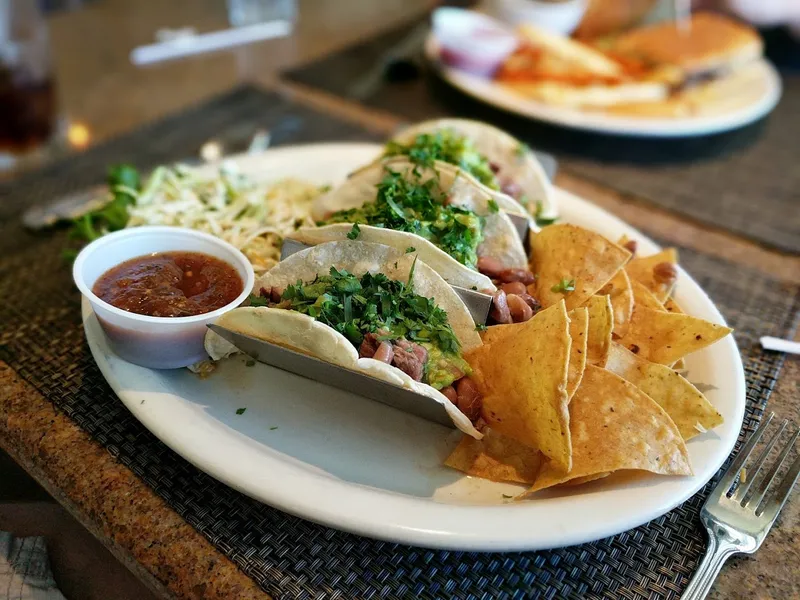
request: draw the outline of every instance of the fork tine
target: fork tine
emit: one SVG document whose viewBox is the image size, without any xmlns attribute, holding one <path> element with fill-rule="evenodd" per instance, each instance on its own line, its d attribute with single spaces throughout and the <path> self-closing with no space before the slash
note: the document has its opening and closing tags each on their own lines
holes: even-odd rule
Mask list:
<svg viewBox="0 0 800 600">
<path fill-rule="evenodd" d="M 741 449 L 730 466 L 725 472 L 720 481 L 715 488 L 714 492 L 718 491 L 722 494 L 726 494 L 729 489 L 740 472 L 744 464 L 749 457 L 760 438 L 773 419 L 774 413 L 771 412 L 768 416 L 753 433 Z"/>
<path fill-rule="evenodd" d="M 772 450 L 788 424 L 788 420 L 784 419 L 780 426 L 778 431 L 773 435 L 760 454 L 753 465 L 748 469 L 747 478 L 747 482 L 737 488 L 736 492 L 733 499 L 741 501 L 742 506 L 744 506 L 748 491 L 753 485 L 759 473 Z"/>
<path fill-rule="evenodd" d="M 760 514 L 756 509 L 757 516 L 766 516 L 769 520 L 771 526 L 778 514 L 787 500 L 800 474 L 800 456 L 798 456 L 784 477 L 779 486 L 769 498 L 766 503 Z"/>
<path fill-rule="evenodd" d="M 790 441 L 786 444 L 774 465 L 761 481 L 751 497 L 747 501 L 746 506 L 755 508 L 759 506 L 772 482 L 800 435 L 800 429 L 798 429 L 792 437 Z"/>
</svg>

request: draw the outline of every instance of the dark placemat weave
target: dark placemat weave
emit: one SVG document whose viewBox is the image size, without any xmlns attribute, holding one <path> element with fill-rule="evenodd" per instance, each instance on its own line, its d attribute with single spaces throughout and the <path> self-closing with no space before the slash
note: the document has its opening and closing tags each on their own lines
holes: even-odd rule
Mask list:
<svg viewBox="0 0 800 600">
<path fill-rule="evenodd" d="M 375 541 L 313 524 L 258 503 L 212 479 L 176 455 L 140 425 L 110 390 L 95 364 L 85 342 L 80 317 L 80 296 L 72 287 L 69 270 L 59 256 L 65 242 L 65 233 L 34 236 L 23 231 L 14 219 L 0 223 L 0 339 L 0 357 L 158 493 L 175 510 L 277 599 L 398 598 L 453 598 L 476 599 L 517 598 L 678 598 L 695 568 L 706 544 L 697 517 L 705 490 L 680 507 L 646 525 L 595 543 L 546 552 L 494 554 L 435 551 Z M 755 345 L 759 335 L 787 336 L 794 330 L 800 308 L 800 288 L 782 285 L 759 273 L 689 250 L 683 252 L 683 263 L 716 301 L 736 332 L 744 359 L 748 386 L 747 413 L 742 435 L 753 430 L 759 421 L 781 366 L 781 355 L 765 353 Z M 28 180 L 9 192 L 18 207 L 53 189 L 35 186 Z M 342 122 L 334 126 L 328 117 L 307 117 L 321 128 L 316 131 L 349 130 Z M 146 148 L 120 142 L 133 160 Z M 157 126 L 177 140 L 183 136 L 166 121 Z M 82 164 L 84 169 L 102 171 L 107 161 L 101 152 L 96 165 Z M 228 98 L 208 105 L 213 108 L 223 104 L 236 113 L 237 103 Z M 69 165 L 63 165 L 63 186 L 71 185 Z M 306 114 L 307 108 L 287 108 L 285 115 Z M 266 106 L 257 118 L 268 120 Z M 202 117 L 203 107 L 192 112 Z M 184 125 L 181 115 L 173 122 Z"/>
<path fill-rule="evenodd" d="M 699 138 L 655 139 L 614 136 L 567 129 L 529 120 L 492 108 L 448 86 L 424 65 L 420 52 L 406 50 L 404 62 L 395 60 L 404 39 L 420 39 L 418 34 L 425 21 L 418 20 L 283 74 L 286 79 L 387 110 L 413 121 L 455 115 L 489 121 L 509 131 L 533 147 L 557 154 L 565 170 L 597 181 L 619 191 L 630 194 L 709 225 L 722 228 L 783 251 L 800 254 L 800 171 L 795 166 L 800 128 L 800 74 L 783 74 L 784 96 L 772 116 L 740 130 Z M 381 72 L 381 64 L 387 64 L 386 77 L 374 77 Z M 421 71 L 416 77 L 409 62 Z"/>
</svg>

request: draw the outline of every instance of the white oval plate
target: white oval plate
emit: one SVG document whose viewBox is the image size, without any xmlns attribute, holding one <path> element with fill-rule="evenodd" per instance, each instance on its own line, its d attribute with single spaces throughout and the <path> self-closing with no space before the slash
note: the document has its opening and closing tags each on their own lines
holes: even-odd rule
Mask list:
<svg viewBox="0 0 800 600">
<path fill-rule="evenodd" d="M 761 60 L 746 80 L 736 83 L 736 88 L 728 91 L 729 103 L 720 111 L 712 115 L 702 115 L 680 118 L 659 118 L 629 117 L 604 113 L 600 111 L 585 111 L 545 104 L 516 94 L 491 80 L 476 76 L 460 70 L 444 66 L 438 61 L 439 49 L 436 39 L 431 32 L 424 47 L 426 56 L 446 81 L 461 91 L 495 107 L 529 118 L 571 128 L 611 134 L 645 137 L 689 137 L 706 135 L 732 130 L 756 121 L 773 110 L 782 93 L 781 79 L 774 67 L 765 60 Z"/>
<path fill-rule="evenodd" d="M 111 354 L 94 315 L 84 302 L 83 317 L 90 348 L 105 378 L 133 415 L 169 447 L 207 473 L 241 492 L 282 510 L 330 526 L 371 537 L 430 547 L 495 551 L 551 548 L 591 541 L 635 527 L 662 514 L 689 498 L 713 475 L 731 451 L 742 422 L 745 400 L 744 372 L 732 336 L 687 358 L 690 380 L 716 386 L 707 395 L 725 418 L 725 424 L 692 440 L 688 445 L 695 473 L 692 477 L 646 477 L 624 483 L 603 482 L 542 495 L 533 500 L 511 503 L 503 496 L 517 495 L 523 488 L 463 476 L 441 464 L 459 437 L 456 432 L 359 397 L 261 364 L 247 367 L 242 356 L 225 361 L 214 375 L 203 381 L 187 370 L 157 371 L 134 366 Z M 381 147 L 367 144 L 321 144 L 278 149 L 241 160 L 242 170 L 269 181 L 293 175 L 322 184 L 341 181 L 350 171 L 374 159 Z M 557 195 L 564 219 L 598 231 L 614 239 L 625 233 L 638 241 L 644 253 L 658 248 L 636 231 L 598 207 L 560 190 Z M 687 312 L 722 324 L 724 319 L 697 284 L 681 272 L 677 300 Z"/>
</svg>

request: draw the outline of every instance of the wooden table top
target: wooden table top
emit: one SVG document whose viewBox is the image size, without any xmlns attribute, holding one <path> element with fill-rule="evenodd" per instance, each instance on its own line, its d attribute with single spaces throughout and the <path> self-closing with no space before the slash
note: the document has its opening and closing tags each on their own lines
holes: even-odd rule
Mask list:
<svg viewBox="0 0 800 600">
<path fill-rule="evenodd" d="M 424 0 L 300 0 L 300 18 L 295 33 L 289 38 L 245 46 L 233 51 L 141 68 L 132 67 L 127 56 L 134 46 L 152 41 L 156 29 L 192 25 L 203 31 L 227 26 L 225 4 L 220 0 L 136 0 L 105 0 L 74 12 L 59 14 L 50 23 L 60 101 L 65 115 L 88 126 L 93 142 L 101 141 L 247 81 L 280 88 L 302 101 L 387 134 L 401 121 L 397 117 L 277 80 L 278 71 L 310 60 L 417 15 L 432 3 Z M 6 365 L 0 362 L 0 445 L 158 595 L 167 598 L 267 598 L 262 590 L 146 486 Z M 762 270 L 783 281 L 800 284 L 800 258 L 774 252 L 725 232 L 706 230 L 692 222 L 586 181 L 560 174 L 557 184 L 596 203 L 637 227 L 643 226 L 663 239 Z M 753 557 L 733 558 L 724 569 L 710 597 L 714 598 L 787 598 L 800 596 L 796 566 L 800 561 L 800 494 L 795 492 L 761 550 Z M 800 411 L 800 360 L 788 358 L 768 406 L 779 415 L 796 418 Z"/>
</svg>

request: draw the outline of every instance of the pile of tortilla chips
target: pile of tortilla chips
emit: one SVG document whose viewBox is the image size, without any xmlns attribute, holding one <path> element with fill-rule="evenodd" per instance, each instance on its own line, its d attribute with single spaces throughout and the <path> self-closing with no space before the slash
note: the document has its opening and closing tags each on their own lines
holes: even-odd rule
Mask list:
<svg viewBox="0 0 800 600">
<path fill-rule="evenodd" d="M 450 467 L 481 478 L 527 484 L 529 493 L 561 484 L 578 485 L 621 471 L 645 471 L 665 475 L 687 475 L 692 473 L 685 441 L 722 423 L 722 417 L 699 390 L 679 373 L 684 357 L 711 344 L 730 333 L 731 329 L 685 314 L 671 297 L 676 282 L 664 277 L 665 264 L 677 266 L 677 252 L 670 248 L 652 256 L 634 257 L 624 247 L 590 231 L 572 225 L 561 224 L 547 226 L 532 238 L 531 269 L 536 276 L 535 295 L 544 308 L 526 323 L 489 327 L 483 335 L 483 345 L 466 354 L 483 397 L 483 440 L 465 437 L 445 462 Z"/>
</svg>

